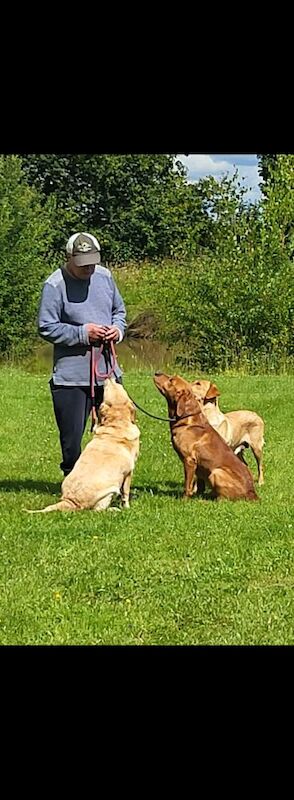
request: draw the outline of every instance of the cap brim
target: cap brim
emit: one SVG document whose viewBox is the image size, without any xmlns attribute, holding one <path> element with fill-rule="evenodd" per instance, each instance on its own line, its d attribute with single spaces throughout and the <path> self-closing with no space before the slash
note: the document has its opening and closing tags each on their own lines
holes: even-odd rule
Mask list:
<svg viewBox="0 0 294 800">
<path fill-rule="evenodd" d="M 85 266 L 91 265 L 95 265 L 99 263 L 99 254 L 97 251 L 96 253 L 82 254 L 72 256 L 73 261 L 76 266 L 87 267 Z"/>
</svg>

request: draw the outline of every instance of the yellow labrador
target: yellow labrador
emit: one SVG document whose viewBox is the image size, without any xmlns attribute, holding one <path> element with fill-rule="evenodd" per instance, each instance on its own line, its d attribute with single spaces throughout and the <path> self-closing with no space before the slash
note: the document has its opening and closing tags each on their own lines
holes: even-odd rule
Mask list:
<svg viewBox="0 0 294 800">
<path fill-rule="evenodd" d="M 207 380 L 195 380 L 190 384 L 195 397 L 200 401 L 205 415 L 210 424 L 216 430 L 239 457 L 244 461 L 243 454 L 244 447 L 250 447 L 253 453 L 257 463 L 258 473 L 258 485 L 262 485 L 264 482 L 262 461 L 264 441 L 264 423 L 261 417 L 254 412 L 246 410 L 234 411 L 224 414 L 219 410 L 218 399 L 220 393 L 215 384 Z"/>
<path fill-rule="evenodd" d="M 140 432 L 135 423 L 135 408 L 122 385 L 116 383 L 112 380 L 106 379 L 104 387 L 104 398 L 99 410 L 99 423 L 94 428 L 94 434 L 92 439 L 87 445 L 69 475 L 65 477 L 61 487 L 62 493 L 62 499 L 57 503 L 30 513 L 37 513 L 53 511 L 76 511 L 86 509 L 100 511 L 108 508 L 114 494 L 121 494 L 123 507 L 129 508 L 129 497 L 132 475 L 139 452 L 139 442 Z"/>
</svg>

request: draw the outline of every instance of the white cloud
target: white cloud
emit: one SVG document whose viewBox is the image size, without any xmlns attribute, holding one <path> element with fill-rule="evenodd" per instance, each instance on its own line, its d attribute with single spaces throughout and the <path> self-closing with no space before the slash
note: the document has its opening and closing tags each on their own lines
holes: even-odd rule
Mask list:
<svg viewBox="0 0 294 800">
<path fill-rule="evenodd" d="M 259 184 L 261 179 L 258 173 L 257 160 L 256 156 L 249 154 L 224 155 L 192 154 L 188 156 L 177 155 L 177 159 L 180 160 L 187 169 L 187 181 L 192 183 L 206 176 L 212 175 L 218 180 L 225 174 L 232 176 L 237 167 L 240 179 L 245 178 L 242 182 L 247 190 L 246 199 L 252 202 L 260 199 L 261 194 Z"/>
<path fill-rule="evenodd" d="M 209 174 L 220 174 L 226 171 L 231 166 L 226 160 L 215 162 L 211 156 L 206 154 L 192 154 L 188 156 L 180 155 L 176 156 L 184 165 L 188 170 L 188 180 L 192 181 Z"/>
</svg>

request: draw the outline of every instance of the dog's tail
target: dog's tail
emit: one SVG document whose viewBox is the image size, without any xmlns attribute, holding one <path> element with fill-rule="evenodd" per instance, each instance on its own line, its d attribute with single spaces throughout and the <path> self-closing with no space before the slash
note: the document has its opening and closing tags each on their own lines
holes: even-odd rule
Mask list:
<svg viewBox="0 0 294 800">
<path fill-rule="evenodd" d="M 44 513 L 54 511 L 75 511 L 79 510 L 79 506 L 78 506 L 72 501 L 68 499 L 63 499 L 55 504 L 50 505 L 42 509 L 33 510 L 27 509 L 23 509 L 25 512 L 33 514 L 34 513 Z"/>
</svg>

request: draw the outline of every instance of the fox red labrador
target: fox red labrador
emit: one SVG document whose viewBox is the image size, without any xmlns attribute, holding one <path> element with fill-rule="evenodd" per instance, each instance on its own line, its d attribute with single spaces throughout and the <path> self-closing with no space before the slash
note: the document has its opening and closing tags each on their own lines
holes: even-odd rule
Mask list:
<svg viewBox="0 0 294 800">
<path fill-rule="evenodd" d="M 154 377 L 155 385 L 168 402 L 172 443 L 175 450 L 184 464 L 185 480 L 184 495 L 185 499 L 191 498 L 197 491 L 197 480 L 201 487 L 202 492 L 206 481 L 212 486 L 212 496 L 218 500 L 223 499 L 238 500 L 236 499 L 258 500 L 255 490 L 252 476 L 247 466 L 240 461 L 230 448 L 208 422 L 201 409 L 200 403 L 193 394 L 188 382 L 176 375 L 172 376 L 157 372 Z"/>
</svg>

